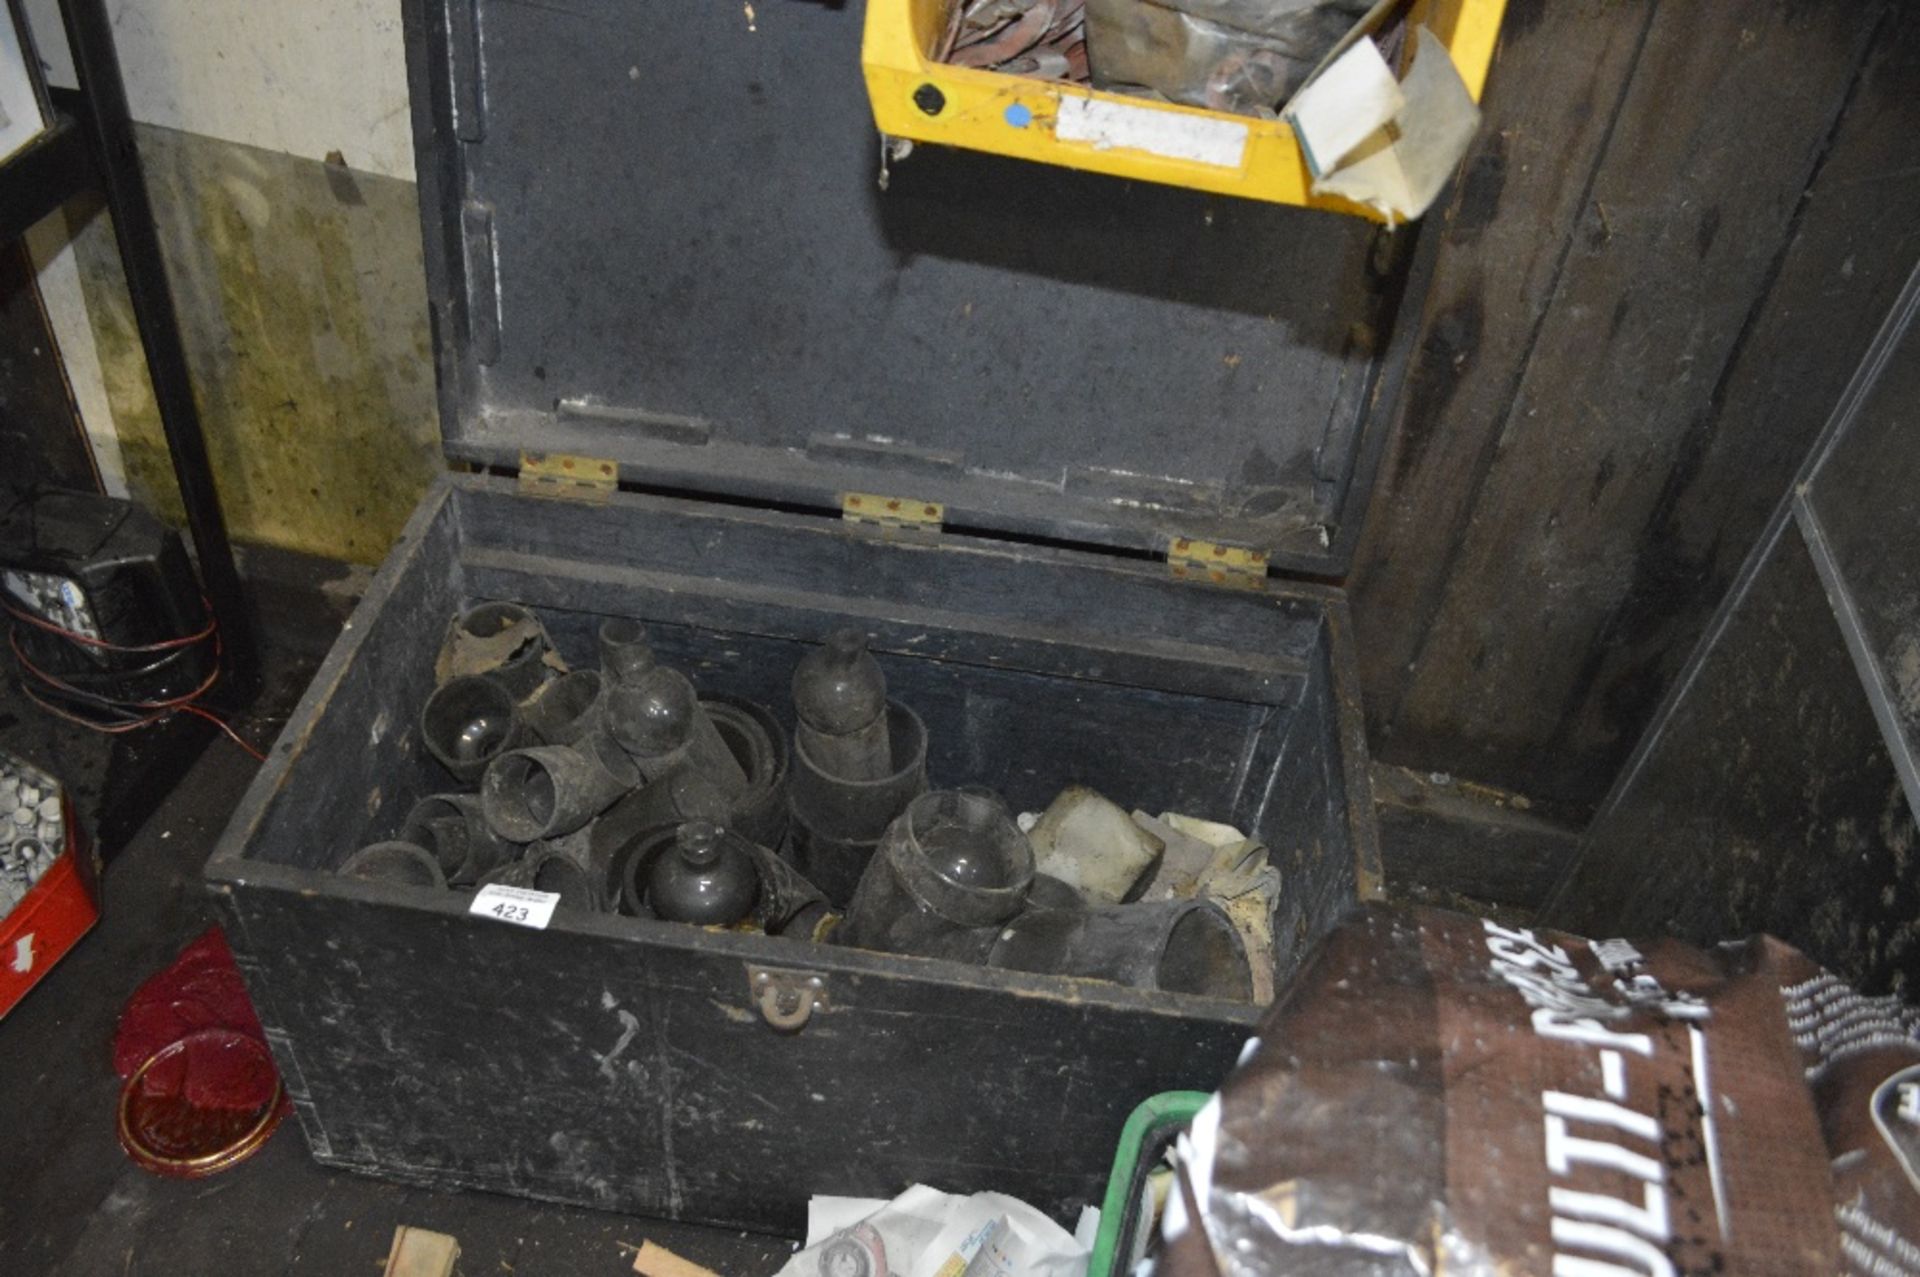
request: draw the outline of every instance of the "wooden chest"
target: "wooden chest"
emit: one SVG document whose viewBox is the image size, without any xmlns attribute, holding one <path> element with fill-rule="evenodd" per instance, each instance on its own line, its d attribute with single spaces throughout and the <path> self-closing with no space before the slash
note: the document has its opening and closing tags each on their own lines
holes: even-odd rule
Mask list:
<svg viewBox="0 0 1920 1277">
<path fill-rule="evenodd" d="M 707 691 L 755 698 L 792 720 L 786 685 L 800 652 L 843 624 L 869 632 L 894 694 L 927 721 L 933 785 L 990 785 L 1021 811 L 1078 782 L 1132 806 L 1226 819 L 1269 843 L 1282 874 L 1278 975 L 1379 878 L 1347 613 L 1336 580 L 1352 549 L 1407 337 L 1393 321 L 1424 272 L 1410 238 L 1347 219 L 923 148 L 882 165 L 859 79 L 857 5 L 657 6 L 614 0 L 409 0 L 406 9 L 427 272 L 446 450 L 464 468 L 434 485 L 278 742 L 206 869 L 315 1157 L 379 1175 L 709 1222 L 797 1231 L 811 1192 L 890 1195 L 913 1182 L 1013 1193 L 1061 1215 L 1096 1200 L 1127 1112 L 1149 1093 L 1217 1084 L 1261 1013 L 1244 1004 L 566 910 L 537 932 L 468 915 L 470 894 L 343 879 L 332 870 L 443 782 L 415 727 L 447 621 L 465 604 L 503 598 L 535 607 L 568 660 L 587 663 L 601 617 L 639 618 L 661 655 Z M 620 489 L 549 498 L 525 469 L 532 453 L 574 453 L 617 469 Z M 815 1011 L 796 1033 L 764 1020 L 753 980 L 820 981 Z M 849 519 L 852 494 L 891 496 L 936 513 L 914 529 Z M 1248 569 L 1213 579 L 1211 545 Z"/>
</svg>

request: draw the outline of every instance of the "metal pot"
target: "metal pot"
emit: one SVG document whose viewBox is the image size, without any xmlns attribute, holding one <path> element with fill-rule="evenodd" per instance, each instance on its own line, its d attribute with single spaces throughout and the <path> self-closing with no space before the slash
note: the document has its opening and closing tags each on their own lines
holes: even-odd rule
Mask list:
<svg viewBox="0 0 1920 1277">
<path fill-rule="evenodd" d="M 398 839 L 416 844 L 432 852 L 451 886 L 471 885 L 492 868 L 516 857 L 519 849 L 498 836 L 485 821 L 478 795 L 457 793 L 429 795 L 418 801 L 403 820 Z"/>
<path fill-rule="evenodd" d="M 653 669 L 657 663 L 653 650 L 645 640 L 644 630 L 638 622 L 625 618 L 606 618 L 596 632 L 602 670 L 608 681 L 617 684 L 635 682 Z"/>
<path fill-rule="evenodd" d="M 428 751 L 454 778 L 464 784 L 474 784 L 494 761 L 505 753 L 531 743 L 531 734 L 525 725 L 511 692 L 495 680 L 477 675 L 459 676 L 441 685 L 427 699 L 420 716 L 421 737 Z"/>
<path fill-rule="evenodd" d="M 612 738 L 633 758 L 643 778 L 650 782 L 683 768 L 699 772 L 731 797 L 747 789 L 747 778 L 686 678 L 670 668 L 657 666 L 636 681 L 611 687 L 605 715 Z"/>
<path fill-rule="evenodd" d="M 431 853 L 416 844 L 398 841 L 386 841 L 372 844 L 357 850 L 337 870 L 341 876 L 366 880 L 445 889 L 447 883 L 439 864 Z"/>
<path fill-rule="evenodd" d="M 515 750 L 503 755 L 488 768 L 481 783 L 482 808 L 488 824 L 502 837 L 515 842 L 527 842 L 574 832 L 607 808 L 629 788 L 590 755 L 569 746 L 546 746 Z"/>
<path fill-rule="evenodd" d="M 519 702 L 532 697 L 549 679 L 559 673 L 548 660 L 553 643 L 538 618 L 531 610 L 517 603 L 489 602 L 472 607 L 457 617 L 441 657 L 443 676 L 483 675 L 500 683 Z"/>
<path fill-rule="evenodd" d="M 798 723 L 796 734 L 819 769 L 833 778 L 850 781 L 881 781 L 893 772 L 885 676 L 868 650 L 866 636 L 857 630 L 843 629 L 831 633 L 824 644 L 809 651 L 797 665 L 791 685 Z"/>
<path fill-rule="evenodd" d="M 788 784 L 791 755 L 780 722 L 768 708 L 745 698 L 714 694 L 701 700 L 721 737 L 746 775 L 747 788 L 732 804 L 725 821 L 728 829 L 763 847 L 779 848 L 788 829 Z"/>
<path fill-rule="evenodd" d="M 849 903 L 884 833 L 911 801 L 926 791 L 927 728 L 917 714 L 901 703 L 888 702 L 889 740 L 894 766 L 887 778 L 869 781 L 846 780 L 830 774 L 811 756 L 804 738 L 796 735 L 789 789 L 793 861 L 802 874 L 840 907 Z"/>
<path fill-rule="evenodd" d="M 646 901 L 654 915 L 665 920 L 707 926 L 730 926 L 748 919 L 759 896 L 760 882 L 753 858 L 742 847 L 738 839 L 711 822 L 691 821 L 679 825 L 673 849 L 655 858 L 648 875 Z"/>
<path fill-rule="evenodd" d="M 1000 798 L 986 789 L 972 788 L 927 793 L 915 799 L 888 829 L 855 894 L 837 938 L 850 946 L 983 961 L 999 926 L 1024 909 L 1034 876 L 1032 849 Z"/>
<path fill-rule="evenodd" d="M 987 959 L 989 965 L 1009 969 L 1106 980 L 1138 988 L 1246 1001 L 1252 997 L 1252 976 L 1243 941 L 1226 913 L 1212 900 L 1177 900 L 1086 909 L 1029 909 L 1001 925 Z"/>
<path fill-rule="evenodd" d="M 571 746 L 594 758 L 623 784 L 630 787 L 641 784 L 641 772 L 632 758 L 617 743 L 611 731 L 608 710 L 611 687 L 599 671 L 583 670 L 567 674 L 553 681 L 523 709 L 523 717 L 536 735 L 549 744 Z"/>
<path fill-rule="evenodd" d="M 534 890 L 557 893 L 560 907 L 592 912 L 605 911 L 610 907 L 602 875 L 594 870 L 591 854 L 591 826 L 563 837 L 536 843 L 529 847 L 521 865 L 526 885 Z"/>
</svg>

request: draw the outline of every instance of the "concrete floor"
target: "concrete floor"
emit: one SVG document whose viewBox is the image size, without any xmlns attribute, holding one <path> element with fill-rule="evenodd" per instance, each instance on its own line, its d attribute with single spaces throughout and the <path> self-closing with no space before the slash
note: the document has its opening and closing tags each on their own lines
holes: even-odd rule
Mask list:
<svg viewBox="0 0 1920 1277">
<path fill-rule="evenodd" d="M 110 1042 L 122 1005 L 133 990 L 213 921 L 198 871 L 258 764 L 225 738 L 215 738 L 125 846 L 113 850 L 104 878 L 102 921 L 0 1025 L 0 1272 L 8 1277 L 254 1274 L 377 1275 L 398 1224 L 452 1233 L 461 1243 L 463 1275 L 630 1273 L 635 1247 L 649 1239 L 730 1277 L 772 1274 L 791 1250 L 786 1240 L 559 1207 L 485 1194 L 421 1190 L 321 1168 L 310 1160 L 297 1124 L 287 1121 L 257 1157 L 202 1182 L 162 1179 L 132 1166 L 117 1145 L 114 1114 L 119 1082 L 110 1065 Z M 267 689 L 242 728 L 263 744 L 301 691 L 337 627 L 340 609 L 306 599 L 268 598 Z M 0 747 L 14 748 L 36 721 L 11 684 L 0 684 Z"/>
</svg>

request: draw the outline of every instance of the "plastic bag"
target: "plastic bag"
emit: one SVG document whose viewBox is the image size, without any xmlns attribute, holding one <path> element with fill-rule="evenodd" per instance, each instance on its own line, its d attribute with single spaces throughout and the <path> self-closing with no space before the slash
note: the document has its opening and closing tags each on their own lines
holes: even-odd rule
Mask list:
<svg viewBox="0 0 1920 1277">
<path fill-rule="evenodd" d="M 1578 1277 L 1704 1273 L 1916 1273 L 1920 1259 L 1920 1014 L 1891 997 L 1865 997 L 1794 949 L 1766 937 L 1706 950 L 1674 942 L 1588 941 L 1435 911 L 1369 907 L 1331 934 L 1266 1022 L 1239 1067 L 1177 1145 L 1177 1181 L 1162 1222 L 1161 1274 L 1409 1275 L 1557 1274 Z"/>
<path fill-rule="evenodd" d="M 989 1192 L 962 1197 L 917 1184 L 891 1201 L 817 1196 L 810 1203 L 807 1245 L 785 1264 L 775 1277 L 1085 1277 L 1091 1237 L 1098 1225 L 1098 1210 L 1088 1210 L 1077 1233 L 1071 1235 L 1038 1210 L 1017 1199 Z"/>
<path fill-rule="evenodd" d="M 1094 86 L 1104 88 L 1145 87 L 1174 102 L 1242 114 L 1271 115 L 1307 78 L 1324 57 L 1373 6 L 1370 0 L 1086 0 L 1087 57 Z"/>
</svg>

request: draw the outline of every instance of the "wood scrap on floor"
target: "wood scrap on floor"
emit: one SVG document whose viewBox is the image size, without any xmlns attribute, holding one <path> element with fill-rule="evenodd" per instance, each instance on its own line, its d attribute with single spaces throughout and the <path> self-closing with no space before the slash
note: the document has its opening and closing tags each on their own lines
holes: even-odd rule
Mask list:
<svg viewBox="0 0 1920 1277">
<path fill-rule="evenodd" d="M 642 1244 L 634 1259 L 633 1271 L 647 1277 L 719 1277 L 713 1271 L 689 1261 L 662 1247 L 648 1241 Z"/>
<path fill-rule="evenodd" d="M 457 1240 L 452 1236 L 423 1229 L 402 1225 L 396 1227 L 391 1248 L 386 1261 L 383 1277 L 451 1277 L 460 1252 Z"/>
</svg>

